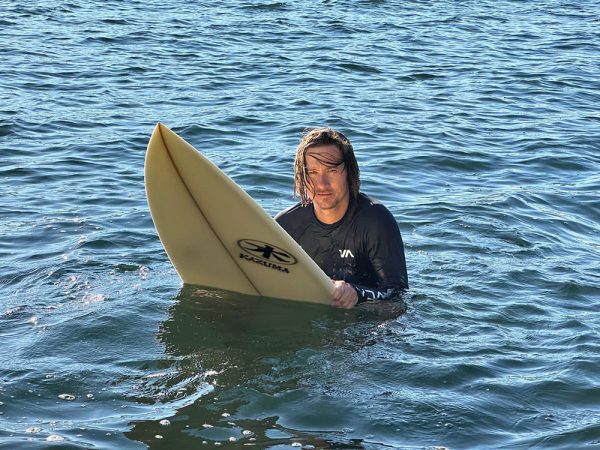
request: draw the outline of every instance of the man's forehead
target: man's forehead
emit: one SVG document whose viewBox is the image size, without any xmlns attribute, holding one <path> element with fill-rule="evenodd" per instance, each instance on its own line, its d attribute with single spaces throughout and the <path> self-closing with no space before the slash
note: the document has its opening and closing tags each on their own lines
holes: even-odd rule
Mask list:
<svg viewBox="0 0 600 450">
<path fill-rule="evenodd" d="M 343 163 L 342 152 L 338 147 L 334 145 L 328 145 L 324 146 L 317 146 L 309 148 L 306 153 L 307 160 L 307 164 L 314 163 L 318 163 L 327 165 L 338 164 Z"/>
</svg>

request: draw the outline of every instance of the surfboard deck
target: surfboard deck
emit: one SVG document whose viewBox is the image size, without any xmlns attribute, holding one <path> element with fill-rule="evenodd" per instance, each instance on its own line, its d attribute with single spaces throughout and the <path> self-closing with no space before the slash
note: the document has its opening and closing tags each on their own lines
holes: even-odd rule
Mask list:
<svg viewBox="0 0 600 450">
<path fill-rule="evenodd" d="M 252 295 L 326 304 L 330 304 L 333 287 L 331 280 L 289 235 L 249 195 L 207 158 L 166 126 L 158 122 L 153 132 L 147 148 L 144 171 L 146 194 L 152 218 L 165 251 L 184 283 L 217 288 Z"/>
</svg>

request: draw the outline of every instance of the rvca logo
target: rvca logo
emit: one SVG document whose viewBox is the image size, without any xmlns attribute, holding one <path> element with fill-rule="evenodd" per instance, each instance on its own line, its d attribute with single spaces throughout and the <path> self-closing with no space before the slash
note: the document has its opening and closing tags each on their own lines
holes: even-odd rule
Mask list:
<svg viewBox="0 0 600 450">
<path fill-rule="evenodd" d="M 350 249 L 339 249 L 341 259 L 342 258 L 354 258 L 354 256 Z"/>
</svg>

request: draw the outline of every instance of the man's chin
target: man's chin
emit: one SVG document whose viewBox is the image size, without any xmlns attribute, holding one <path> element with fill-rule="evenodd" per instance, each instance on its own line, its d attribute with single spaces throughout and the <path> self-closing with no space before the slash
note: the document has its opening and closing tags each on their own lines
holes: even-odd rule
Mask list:
<svg viewBox="0 0 600 450">
<path fill-rule="evenodd" d="M 319 203 L 315 203 L 315 206 L 318 210 L 323 211 L 327 211 L 334 210 L 336 205 L 328 203 L 326 204 Z"/>
<path fill-rule="evenodd" d="M 323 197 L 317 197 L 313 198 L 313 203 L 314 203 L 318 205 L 322 205 L 324 207 L 330 207 L 334 206 L 335 202 L 335 199 L 331 196 L 325 196 Z"/>
</svg>

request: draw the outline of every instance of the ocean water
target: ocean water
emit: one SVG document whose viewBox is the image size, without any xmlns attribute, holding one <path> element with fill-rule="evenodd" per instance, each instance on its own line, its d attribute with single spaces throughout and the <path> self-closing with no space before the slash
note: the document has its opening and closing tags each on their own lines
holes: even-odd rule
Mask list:
<svg viewBox="0 0 600 450">
<path fill-rule="evenodd" d="M 7 0 L 0 3 L 0 422 L 0 448 L 190 449 L 194 448 L 417 449 L 600 449 L 600 4 L 594 0 L 406 0 L 97 1 L 64 0 L 25 2 Z M 143 181 L 145 145 L 156 122 L 163 121 L 213 160 L 272 215 L 291 204 L 293 151 L 304 128 L 320 125 L 336 126 L 352 140 L 361 166 L 362 190 L 386 204 L 398 221 L 405 243 L 411 289 L 405 296 L 406 312 L 397 304 L 366 305 L 350 310 L 257 299 L 182 285 L 160 244 L 147 209 Z"/>
</svg>

